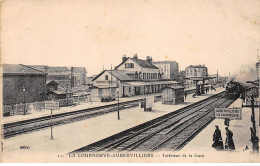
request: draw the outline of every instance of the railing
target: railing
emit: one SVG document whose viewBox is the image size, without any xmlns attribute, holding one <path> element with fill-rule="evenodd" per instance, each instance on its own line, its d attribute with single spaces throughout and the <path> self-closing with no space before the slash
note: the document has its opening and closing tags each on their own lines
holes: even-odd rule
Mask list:
<svg viewBox="0 0 260 166">
<path fill-rule="evenodd" d="M 26 112 L 33 110 L 37 111 L 45 109 L 45 101 L 41 101 L 43 102 L 24 103 L 26 104 L 23 103 L 11 105 L 7 105 L 3 106 L 3 115 L 6 116 L 22 114 L 28 113 Z M 56 100 L 53 101 L 59 102 L 59 106 L 61 107 L 75 105 L 80 103 L 89 102 L 90 102 L 90 98 L 86 96 L 78 96 L 76 97 L 64 99 L 60 99 Z"/>
</svg>

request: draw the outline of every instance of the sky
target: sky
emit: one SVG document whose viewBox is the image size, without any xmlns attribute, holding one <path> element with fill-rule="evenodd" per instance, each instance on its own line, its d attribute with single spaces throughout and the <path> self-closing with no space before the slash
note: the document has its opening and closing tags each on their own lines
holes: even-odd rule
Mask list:
<svg viewBox="0 0 260 166">
<path fill-rule="evenodd" d="M 179 62 L 180 71 L 190 65 L 205 64 L 208 68 L 209 74 L 214 74 L 218 71 L 219 75 L 227 75 L 237 72 L 244 66 L 254 66 L 257 61 L 257 49 L 260 49 L 260 0 L 254 0 L 195 0 L 155 0 L 83 0 L 4 0 L 1 4 L 1 59 L 2 63 L 33 65 L 72 66 L 85 66 L 89 76 L 100 73 L 103 68 L 107 69 L 120 63 L 123 55 L 131 57 L 137 52 L 139 59 L 146 59 L 146 56 L 152 56 L 153 61 L 172 60 Z"/>
</svg>

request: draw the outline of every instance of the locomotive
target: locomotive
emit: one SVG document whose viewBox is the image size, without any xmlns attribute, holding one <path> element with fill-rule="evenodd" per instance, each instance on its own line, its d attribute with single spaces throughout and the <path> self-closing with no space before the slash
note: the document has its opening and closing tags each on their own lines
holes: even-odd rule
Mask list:
<svg viewBox="0 0 260 166">
<path fill-rule="evenodd" d="M 240 97 L 244 97 L 245 93 L 245 89 L 242 85 L 241 83 L 233 81 L 231 81 L 227 84 L 226 89 L 226 96 L 229 100 L 230 99 L 234 100 Z"/>
</svg>

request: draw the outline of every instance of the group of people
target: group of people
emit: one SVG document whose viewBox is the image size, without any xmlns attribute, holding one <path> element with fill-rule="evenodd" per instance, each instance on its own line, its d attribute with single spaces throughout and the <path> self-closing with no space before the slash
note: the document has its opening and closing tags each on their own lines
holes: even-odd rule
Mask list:
<svg viewBox="0 0 260 166">
<path fill-rule="evenodd" d="M 226 132 L 226 134 L 225 147 L 224 147 L 222 138 L 220 128 L 219 130 L 219 126 L 216 125 L 215 127 L 216 127 L 215 131 L 213 135 L 213 139 L 214 143 L 213 143 L 212 147 L 218 150 L 226 149 L 229 150 L 235 150 L 235 147 L 233 139 L 233 134 L 231 130 L 230 131 L 228 127 L 225 128 Z"/>
</svg>

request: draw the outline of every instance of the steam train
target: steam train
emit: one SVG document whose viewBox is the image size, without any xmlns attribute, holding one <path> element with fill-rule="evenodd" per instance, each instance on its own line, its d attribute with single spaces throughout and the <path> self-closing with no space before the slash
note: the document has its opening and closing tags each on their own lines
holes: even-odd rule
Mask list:
<svg viewBox="0 0 260 166">
<path fill-rule="evenodd" d="M 226 89 L 226 96 L 228 99 L 232 99 L 234 100 L 240 97 L 244 97 L 245 93 L 245 89 L 242 85 L 241 83 L 233 81 L 231 81 L 227 84 Z"/>
</svg>

